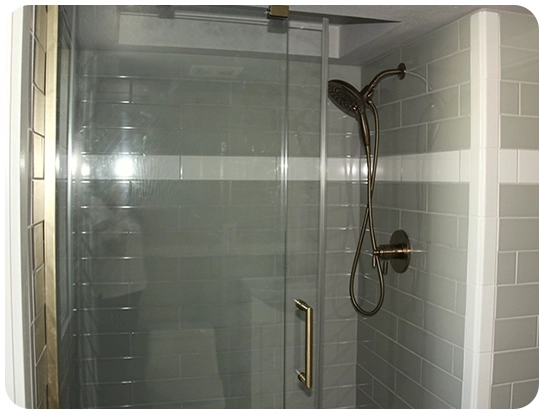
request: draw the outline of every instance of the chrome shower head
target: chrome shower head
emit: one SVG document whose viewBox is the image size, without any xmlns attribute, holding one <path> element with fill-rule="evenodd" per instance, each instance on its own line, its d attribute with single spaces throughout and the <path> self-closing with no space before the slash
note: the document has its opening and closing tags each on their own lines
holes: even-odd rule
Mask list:
<svg viewBox="0 0 544 414">
<path fill-rule="evenodd" d="M 329 97 L 334 104 L 347 115 L 356 118 L 357 116 L 357 112 L 361 113 L 364 112 L 365 105 L 363 99 L 363 98 L 358 90 L 347 82 L 340 80 L 330 80 L 328 83 L 328 93 Z"/>
</svg>

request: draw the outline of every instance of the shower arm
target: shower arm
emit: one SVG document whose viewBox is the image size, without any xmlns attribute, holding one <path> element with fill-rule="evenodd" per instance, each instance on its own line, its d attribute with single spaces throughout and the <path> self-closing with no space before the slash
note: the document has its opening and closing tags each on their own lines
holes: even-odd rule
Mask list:
<svg viewBox="0 0 544 414">
<path fill-rule="evenodd" d="M 405 78 L 406 72 L 406 66 L 401 62 L 397 68 L 398 69 L 393 69 L 385 70 L 376 75 L 372 81 L 360 91 L 366 103 L 369 103 L 370 99 L 373 94 L 378 83 L 384 78 L 390 76 L 397 76 L 401 80 Z"/>
</svg>

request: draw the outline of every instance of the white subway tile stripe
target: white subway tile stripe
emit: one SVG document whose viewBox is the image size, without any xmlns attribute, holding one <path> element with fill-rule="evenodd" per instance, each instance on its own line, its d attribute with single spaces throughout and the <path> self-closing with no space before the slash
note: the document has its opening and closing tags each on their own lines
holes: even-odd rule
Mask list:
<svg viewBox="0 0 544 414">
<path fill-rule="evenodd" d="M 288 158 L 287 174 L 287 178 L 291 181 L 319 181 L 319 166 L 320 160 L 319 158 L 301 157 L 294 158 Z M 277 161 L 279 162 L 282 160 L 278 157 Z M 280 177 L 278 169 L 278 180 Z"/>
<path fill-rule="evenodd" d="M 499 150 L 499 183 L 518 183 L 517 169 L 517 150 L 506 149 L 504 150 Z"/>
<path fill-rule="evenodd" d="M 460 174 L 459 176 L 460 182 L 469 182 L 470 180 L 470 150 L 461 150 L 460 153 Z"/>
<path fill-rule="evenodd" d="M 131 155 L 122 156 L 100 155 L 90 155 L 81 157 L 81 161 L 74 169 L 74 174 L 79 175 L 86 179 L 99 179 L 103 180 L 116 179 L 189 180 L 233 180 L 272 181 L 281 179 L 281 171 L 282 161 L 281 157 L 247 157 L 193 156 L 153 156 Z M 327 164 L 329 181 L 356 181 L 366 178 L 366 169 L 360 171 L 361 161 L 357 158 L 329 158 Z M 291 181 L 319 181 L 319 158 L 305 157 L 289 157 L 287 165 L 287 178 Z M 59 174 L 66 178 L 66 171 L 59 171 Z"/>
<path fill-rule="evenodd" d="M 277 162 L 276 157 L 229 157 L 207 156 L 180 156 L 180 173 L 179 177 L 183 180 L 247 180 L 268 181 L 277 179 Z"/>
<path fill-rule="evenodd" d="M 459 182 L 460 172 L 459 173 L 460 161 L 460 151 L 449 151 L 447 152 L 430 153 L 428 159 L 424 164 L 424 180 L 428 182 Z"/>
<path fill-rule="evenodd" d="M 179 179 L 179 172 L 180 162 L 179 157 L 173 156 L 151 156 L 111 155 L 91 155 L 87 156 L 82 156 L 79 165 L 75 164 L 73 174 L 80 174 L 83 179 L 99 179 L 103 180 L 112 179 L 155 179 L 160 180 Z"/>
<path fill-rule="evenodd" d="M 518 150 L 518 183 L 539 183 L 539 150 Z"/>
<path fill-rule="evenodd" d="M 396 182 L 401 181 L 402 171 L 402 156 L 389 156 L 387 157 L 380 157 L 378 161 L 376 179 L 379 181 L 392 181 Z"/>
<path fill-rule="evenodd" d="M 390 172 L 388 175 L 382 174 L 382 177 L 378 176 L 379 179 L 395 181 L 418 182 L 468 182 L 466 171 L 461 176 L 462 160 L 466 169 L 466 151 L 447 151 L 422 154 L 411 154 L 392 157 L 384 157 L 380 162 L 384 161 L 388 167 L 394 168 L 400 164 L 400 172 L 397 174 Z M 387 159 L 392 158 L 392 161 Z"/>
<path fill-rule="evenodd" d="M 360 162 L 359 158 L 329 158 L 327 161 L 327 177 L 329 181 L 357 181 L 366 179 L 367 174 L 366 163 Z"/>
<path fill-rule="evenodd" d="M 411 154 L 401 156 L 401 181 L 409 181 L 416 182 L 423 181 L 423 154 Z"/>
<path fill-rule="evenodd" d="M 499 152 L 499 183 L 503 184 L 505 183 L 534 184 L 539 182 L 539 150 L 527 150 L 501 149 Z"/>
<path fill-rule="evenodd" d="M 103 155 L 88 155 L 82 157 L 79 165 L 75 167 L 74 172 L 86 179 L 142 179 L 165 180 L 233 180 L 272 181 L 281 179 L 281 157 L 201 156 L 125 155 L 121 156 Z M 418 154 L 411 154 L 379 157 L 377 172 L 377 181 L 406 182 L 470 182 L 471 157 L 470 150 L 460 150 Z M 498 164 L 499 183 L 535 184 L 539 182 L 539 154 L 538 150 L 522 150 L 500 149 Z M 367 180 L 366 160 L 357 158 L 327 158 L 327 181 L 352 181 Z M 287 178 L 291 181 L 319 181 L 319 158 L 309 157 L 289 157 L 287 165 Z M 58 171 L 60 178 L 66 178 L 66 170 Z"/>
</svg>

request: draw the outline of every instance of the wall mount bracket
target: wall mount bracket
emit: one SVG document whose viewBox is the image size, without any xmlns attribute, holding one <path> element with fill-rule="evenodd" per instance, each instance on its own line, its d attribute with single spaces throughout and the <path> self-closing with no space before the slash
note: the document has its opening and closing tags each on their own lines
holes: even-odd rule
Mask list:
<svg viewBox="0 0 544 414">
<path fill-rule="evenodd" d="M 272 5 L 268 7 L 267 12 L 267 18 L 270 19 L 276 19 L 285 20 L 289 18 L 289 6 Z"/>
</svg>

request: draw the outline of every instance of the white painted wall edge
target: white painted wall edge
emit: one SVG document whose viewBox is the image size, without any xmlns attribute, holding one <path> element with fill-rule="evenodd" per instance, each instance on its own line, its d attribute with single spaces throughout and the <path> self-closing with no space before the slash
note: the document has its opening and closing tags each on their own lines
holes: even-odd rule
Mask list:
<svg viewBox="0 0 544 414">
<path fill-rule="evenodd" d="M 26 398 L 25 391 L 23 341 L 23 315 L 22 311 L 23 301 L 22 291 L 20 205 L 20 136 L 22 68 L 23 20 L 23 7 L 13 12 L 5 27 L 4 60 L 4 71 L 3 86 L 5 90 L 3 96 L 9 98 L 4 111 L 4 129 L 5 143 L 3 168 L 4 202 L 5 248 L 1 250 L 5 253 L 5 326 L 4 330 L 5 358 L 5 386 L 8 397 L 19 406 L 24 407 Z"/>
</svg>

